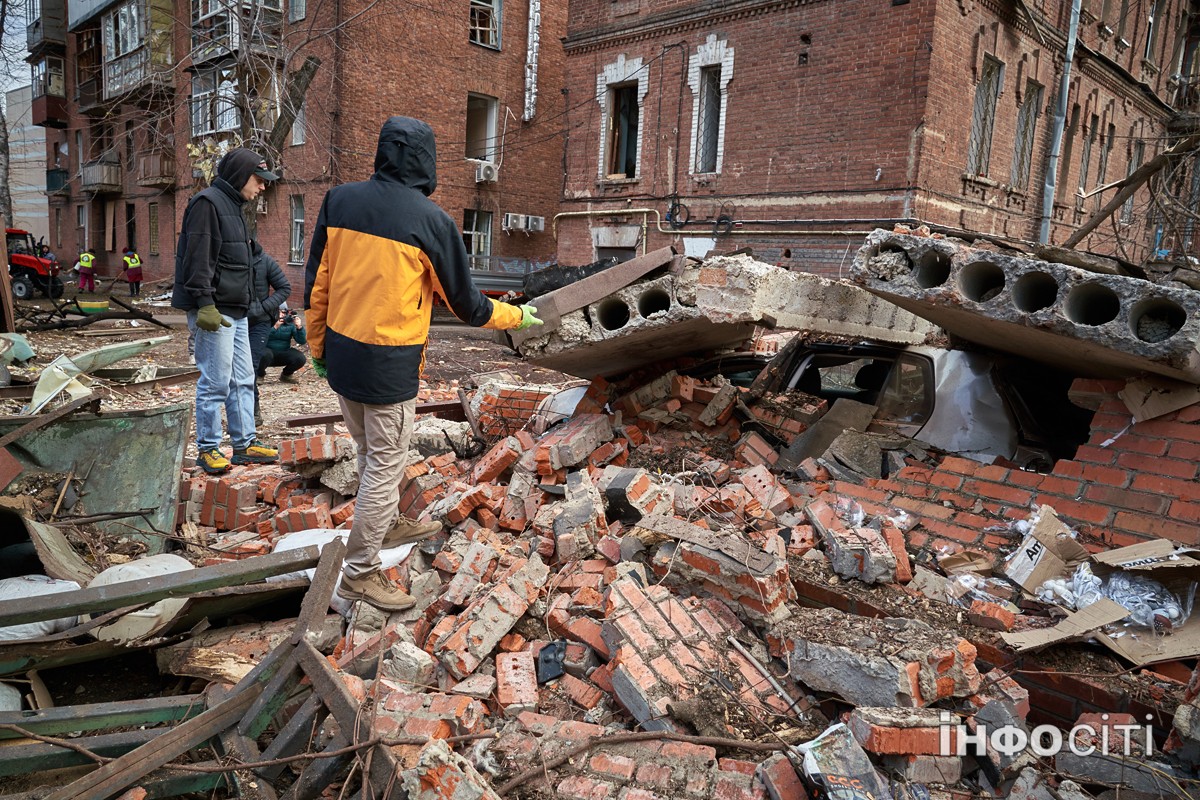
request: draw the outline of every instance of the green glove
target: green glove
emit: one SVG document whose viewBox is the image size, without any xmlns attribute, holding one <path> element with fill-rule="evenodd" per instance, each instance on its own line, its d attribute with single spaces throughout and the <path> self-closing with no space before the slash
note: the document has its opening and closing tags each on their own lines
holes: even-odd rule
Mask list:
<svg viewBox="0 0 1200 800">
<path fill-rule="evenodd" d="M 534 315 L 537 313 L 537 308 L 530 305 L 521 305 L 520 308 L 522 312 L 522 319 L 520 323 L 515 329 L 519 331 L 524 330 L 535 325 L 541 325 L 544 323 Z"/>
<path fill-rule="evenodd" d="M 312 360 L 314 371 L 318 377 L 328 380 L 328 375 L 325 360 L 322 358 L 314 358 Z"/>
<path fill-rule="evenodd" d="M 197 314 L 196 321 L 197 326 L 206 331 L 211 332 L 215 332 L 221 327 L 231 327 L 231 323 L 219 312 L 215 305 L 210 305 L 200 308 Z"/>
</svg>

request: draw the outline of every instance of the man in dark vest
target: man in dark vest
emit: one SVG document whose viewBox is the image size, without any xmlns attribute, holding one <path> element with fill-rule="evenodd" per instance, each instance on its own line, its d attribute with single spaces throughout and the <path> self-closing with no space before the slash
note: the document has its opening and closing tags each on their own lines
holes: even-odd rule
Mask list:
<svg viewBox="0 0 1200 800">
<path fill-rule="evenodd" d="M 232 464 L 270 463 L 278 460 L 277 450 L 258 440 L 254 418 L 254 369 L 250 353 L 247 314 L 252 298 L 251 243 L 243 216 L 243 204 L 255 201 L 268 184 L 278 178 L 259 155 L 246 148 L 233 149 L 221 159 L 213 185 L 193 196 L 184 214 L 177 248 L 172 306 L 187 311 L 190 328 L 196 331 L 195 360 L 201 374 L 196 387 L 196 411 L 197 465 L 210 475 L 228 471 L 232 465 L 219 448 L 222 439 L 221 410 L 224 406 L 233 448 Z"/>
</svg>

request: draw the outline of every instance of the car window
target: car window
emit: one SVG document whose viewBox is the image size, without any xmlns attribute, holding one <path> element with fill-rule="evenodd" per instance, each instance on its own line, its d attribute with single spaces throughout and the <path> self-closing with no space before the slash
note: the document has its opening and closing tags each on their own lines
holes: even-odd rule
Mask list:
<svg viewBox="0 0 1200 800">
<path fill-rule="evenodd" d="M 933 378 L 931 364 L 926 359 L 902 354 L 896 361 L 877 402 L 878 410 L 876 420 L 910 424 L 921 424 L 928 420 L 933 410 Z"/>
<path fill-rule="evenodd" d="M 854 357 L 842 354 L 819 353 L 812 356 L 802 365 L 801 372 L 791 385 L 792 389 L 821 397 L 831 401 L 842 397 L 877 406 L 876 422 L 918 426 L 931 418 L 934 402 L 934 389 L 932 365 L 927 359 L 912 355 Z"/>
</svg>

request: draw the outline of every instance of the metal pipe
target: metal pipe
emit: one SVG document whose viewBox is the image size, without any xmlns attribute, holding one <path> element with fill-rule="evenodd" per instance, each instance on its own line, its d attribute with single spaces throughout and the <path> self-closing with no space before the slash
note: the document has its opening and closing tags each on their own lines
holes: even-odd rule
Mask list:
<svg viewBox="0 0 1200 800">
<path fill-rule="evenodd" d="M 541 0 L 529 0 L 528 19 L 527 51 L 524 72 L 525 81 L 524 106 L 522 118 L 524 122 L 530 122 L 535 117 L 538 92 L 538 69 L 540 49 L 541 25 Z"/>
<path fill-rule="evenodd" d="M 1069 84 L 1078 30 L 1082 0 L 1072 0 L 1071 15 L 1058 101 L 1051 141 L 1051 150 L 1044 180 L 1042 209 L 1038 242 L 1044 244 L 1049 242 L 1050 225 L 1057 182 L 1057 172 L 1069 99 Z"/>
</svg>

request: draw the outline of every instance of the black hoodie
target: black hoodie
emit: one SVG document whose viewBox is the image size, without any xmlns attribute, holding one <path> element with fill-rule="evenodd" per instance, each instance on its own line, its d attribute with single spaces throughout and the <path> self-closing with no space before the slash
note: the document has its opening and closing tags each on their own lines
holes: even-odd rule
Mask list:
<svg viewBox="0 0 1200 800">
<path fill-rule="evenodd" d="M 326 359 L 330 385 L 339 395 L 364 404 L 393 404 L 414 398 L 417 394 L 434 290 L 443 296 L 457 317 L 475 326 L 510 330 L 521 321 L 519 309 L 487 299 L 472 283 L 468 257 L 460 231 L 452 219 L 428 197 L 436 188 L 436 153 L 433 131 L 425 122 L 405 117 L 392 117 L 382 126 L 372 179 L 336 187 L 327 192 L 316 223 L 306 270 L 305 303 L 312 357 Z"/>
</svg>

